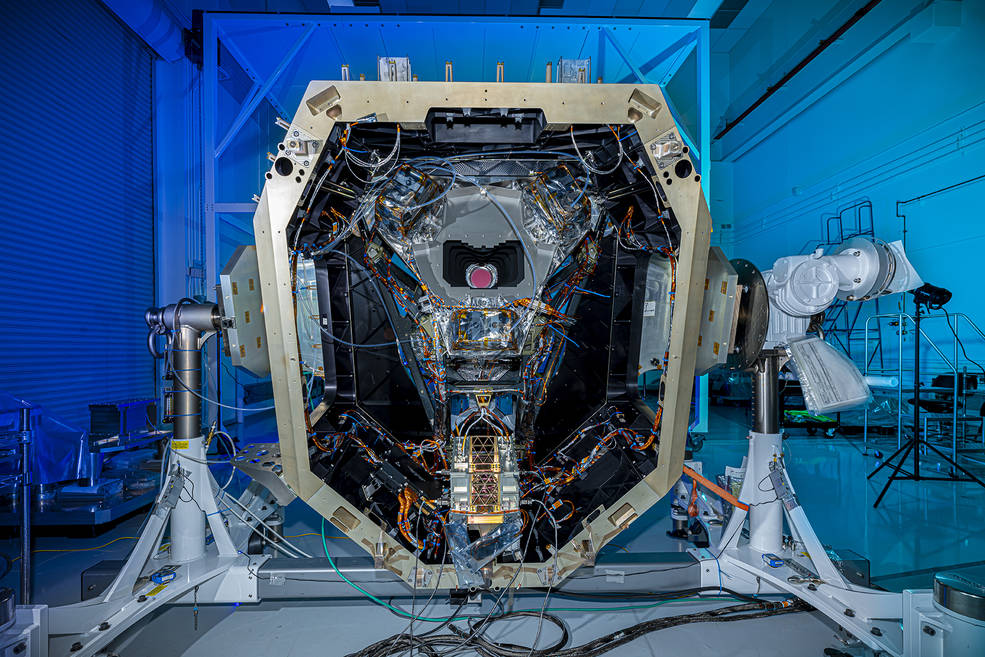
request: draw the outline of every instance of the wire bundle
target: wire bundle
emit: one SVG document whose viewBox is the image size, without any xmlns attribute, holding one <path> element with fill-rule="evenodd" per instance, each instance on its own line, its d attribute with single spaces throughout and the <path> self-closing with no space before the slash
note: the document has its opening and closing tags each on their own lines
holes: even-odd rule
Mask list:
<svg viewBox="0 0 985 657">
<path fill-rule="evenodd" d="M 798 601 L 773 602 L 759 600 L 695 613 L 652 619 L 611 633 L 577 646 L 566 647 L 570 639 L 568 628 L 561 618 L 553 614 L 526 610 L 516 611 L 485 617 L 464 629 L 450 623 L 448 633 L 412 635 L 404 633 L 384 639 L 346 657 L 384 657 L 400 655 L 415 650 L 431 657 L 445 657 L 469 652 L 488 657 L 595 657 L 632 642 L 652 632 L 693 623 L 718 623 L 748 620 L 804 611 L 808 609 L 807 605 Z M 530 646 L 491 640 L 483 634 L 494 623 L 526 617 L 541 618 L 556 626 L 560 632 L 560 637 L 545 648 L 537 648 L 536 643 Z"/>
<path fill-rule="evenodd" d="M 373 118 L 344 126 L 335 160 L 366 187 L 344 198 L 358 201 L 348 218 L 331 206 L 328 218 L 333 219 L 330 242 L 302 247 L 309 256 L 341 256 L 354 264 L 362 280 L 372 282 L 397 340 L 366 345 L 336 337 L 331 330 L 322 329 L 331 340 L 352 348 L 397 346 L 402 366 L 419 382 L 433 402 L 435 421 L 431 438 L 399 441 L 381 434 L 372 420 L 365 423 L 378 432 L 372 436 L 361 428 L 318 437 L 308 426 L 316 449 L 333 458 L 348 437 L 372 465 L 381 465 L 379 446 L 400 448 L 416 464 L 436 477 L 448 470 L 447 387 L 446 354 L 454 350 L 440 323 L 473 306 L 439 295 L 426 284 L 413 250 L 405 243 L 427 233 L 441 202 L 454 188 L 469 187 L 498 210 L 517 237 L 532 278 L 533 294 L 501 308 L 517 317 L 508 324 L 534 326 L 531 354 L 523 353 L 518 402 L 528 408 L 518 425 L 507 430 L 525 443 L 530 472 L 522 473 L 525 502 L 548 505 L 566 522 L 577 514 L 574 494 L 556 494 L 560 488 L 581 477 L 606 454 L 616 449 L 646 452 L 654 448 L 662 415 L 659 408 L 652 429 L 631 429 L 624 423 L 608 423 L 585 437 L 576 457 L 537 465 L 534 459 L 537 411 L 546 401 L 549 386 L 569 347 L 583 349 L 568 333 L 576 318 L 578 295 L 609 298 L 606 294 L 584 287 L 597 268 L 606 221 L 594 221 L 607 212 L 611 202 L 596 176 L 608 176 L 625 165 L 626 176 L 632 168 L 645 179 L 631 186 L 651 198 L 667 241 L 633 233 L 632 208 L 615 232 L 616 241 L 625 249 L 660 251 L 672 261 L 671 304 L 676 290 L 676 261 L 667 221 L 672 218 L 652 179 L 630 156 L 642 144 L 623 148 L 621 130 L 609 125 L 598 132 L 559 134 L 572 142 L 553 150 L 476 151 L 438 156 L 416 142 L 412 133 L 391 132 L 389 127 L 369 130 Z M 512 217 L 495 193 L 502 181 L 489 168 L 470 164 L 505 157 L 516 163 L 504 176 L 528 180 L 536 204 L 563 238 L 563 258 L 550 280 L 538 281 L 537 265 L 521 230 L 528 217 Z M 417 520 L 440 527 L 443 505 L 416 488 L 398 492 L 396 524 L 405 543 L 420 550 L 422 543 L 410 530 L 411 494 L 430 505 L 432 517 Z M 337 184 L 325 188 L 326 174 L 312 190 L 309 212 L 317 195 L 336 194 Z M 574 218 L 584 216 L 592 225 L 587 234 L 568 231 Z M 350 255 L 342 241 L 357 234 L 364 247 Z M 543 513 L 526 513 L 524 527 L 545 518 Z M 301 229 L 306 225 L 302 219 L 294 238 L 296 259 Z M 300 308 L 312 315 L 302 294 Z M 412 345 L 405 357 L 400 342 Z M 593 151 L 584 150 L 590 135 Z M 388 512 L 392 519 L 394 511 L 391 497 Z M 585 176 L 576 175 L 580 163 Z M 404 325 L 398 332 L 395 317 Z"/>
</svg>

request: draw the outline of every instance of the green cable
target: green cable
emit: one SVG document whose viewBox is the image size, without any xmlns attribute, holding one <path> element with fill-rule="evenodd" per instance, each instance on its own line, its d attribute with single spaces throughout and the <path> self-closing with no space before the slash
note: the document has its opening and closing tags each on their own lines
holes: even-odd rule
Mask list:
<svg viewBox="0 0 985 657">
<path fill-rule="evenodd" d="M 401 616 L 418 621 L 437 622 L 467 621 L 474 617 L 461 617 L 441 618 L 425 617 L 412 614 L 393 606 L 371 594 L 350 580 L 340 571 L 329 553 L 325 531 L 325 518 L 321 520 L 321 534 L 324 552 L 332 567 L 342 580 L 377 604 L 382 606 Z M 699 601 L 703 602 L 716 601 L 738 601 L 734 598 L 708 597 L 692 597 L 671 599 L 643 605 L 630 605 L 614 607 L 599 607 L 595 608 L 587 607 L 550 608 L 546 611 L 563 612 L 612 612 L 654 608 L 674 602 L 686 602 Z M 515 611 L 541 611 L 537 609 L 524 609 Z"/>
<path fill-rule="evenodd" d="M 342 580 L 377 604 L 382 606 L 401 616 L 419 621 L 434 622 L 443 623 L 444 622 L 468 620 L 468 617 L 437 618 L 418 616 L 404 611 L 395 607 L 371 594 L 350 580 L 339 570 L 331 556 L 328 549 L 325 531 L 325 520 L 323 516 L 321 523 L 321 534 L 324 551 L 332 567 Z"/>
</svg>

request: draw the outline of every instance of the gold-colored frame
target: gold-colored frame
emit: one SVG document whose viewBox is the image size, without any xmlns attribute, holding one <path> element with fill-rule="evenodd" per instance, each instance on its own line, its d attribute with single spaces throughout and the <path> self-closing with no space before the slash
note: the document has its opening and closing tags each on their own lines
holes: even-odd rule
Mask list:
<svg viewBox="0 0 985 657">
<path fill-rule="evenodd" d="M 290 142 L 307 139 L 315 144 L 302 161 L 295 153 L 291 175 L 281 175 L 272 167 L 253 217 L 284 481 L 300 498 L 406 582 L 426 587 L 458 588 L 454 568 L 418 564 L 414 555 L 310 471 L 305 419 L 304 386 L 299 373 L 299 359 L 287 240 L 287 228 L 334 125 L 374 114 L 380 122 L 396 122 L 406 129 L 423 129 L 426 115 L 431 108 L 539 108 L 544 112 L 548 130 L 567 130 L 570 124 L 632 125 L 638 132 L 654 170 L 658 171 L 652 148 L 671 135 L 683 142 L 658 85 L 524 83 L 315 81 L 309 85 L 281 146 L 287 154 L 296 148 Z M 678 261 L 678 283 L 673 315 L 657 467 L 612 506 L 598 509 L 575 538 L 544 563 L 517 564 L 492 562 L 490 572 L 491 586 L 542 587 L 552 579 L 555 584 L 582 565 L 591 564 L 597 551 L 663 497 L 682 473 L 711 226 L 709 212 L 697 177 L 693 175 L 662 187 L 682 229 Z"/>
</svg>

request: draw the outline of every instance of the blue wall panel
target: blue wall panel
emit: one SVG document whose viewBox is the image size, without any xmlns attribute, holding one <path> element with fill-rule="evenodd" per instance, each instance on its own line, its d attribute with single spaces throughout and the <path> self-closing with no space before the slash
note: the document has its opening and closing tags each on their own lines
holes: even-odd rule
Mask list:
<svg viewBox="0 0 985 657">
<path fill-rule="evenodd" d="M 0 150 L 5 153 L 0 191 L 0 389 L 45 406 L 84 427 L 89 402 L 154 395 L 153 363 L 147 352 L 143 312 L 154 301 L 152 133 L 152 58 L 144 45 L 97 1 L 67 2 L 46 1 L 6 4 L 0 32 L 6 48 L 0 78 L 6 96 L 0 106 Z"/>
<path fill-rule="evenodd" d="M 985 83 L 980 70 L 985 57 L 985 4 L 977 2 L 886 0 L 721 141 L 725 159 L 715 163 L 715 178 L 723 193 L 718 195 L 716 222 L 732 223 L 731 254 L 749 258 L 765 269 L 779 256 L 800 252 L 808 241 L 821 238 L 824 217 L 862 199 L 872 202 L 876 234 L 888 240 L 904 239 L 904 221 L 897 216 L 897 202 L 928 194 L 923 200 L 903 206 L 906 245 L 917 270 L 928 281 L 951 289 L 955 296 L 948 310 L 967 313 L 980 326 L 985 327 L 980 275 L 985 229 L 979 200 L 985 192 L 985 179 L 961 184 L 985 173 Z M 789 36 L 809 28 L 817 35 L 827 36 L 843 21 L 845 6 L 829 11 L 828 3 L 816 8 L 806 6 L 765 16 L 733 51 L 732 72 L 734 101 L 731 119 L 779 76 L 761 76 L 758 88 L 748 91 L 748 67 L 755 63 L 756 44 L 784 43 L 777 51 L 798 54 L 769 69 L 775 73 L 789 70 L 802 55 Z M 927 323 L 927 332 L 950 357 L 954 341 L 944 321 Z M 971 356 L 985 357 L 985 344 L 967 332 L 962 336 Z M 823 10 L 832 21 L 817 26 L 814 10 Z M 903 354 L 908 363 L 912 354 L 912 335 L 908 334 Z M 903 296 L 883 305 L 882 312 L 894 311 Z M 927 363 L 933 370 L 946 367 L 938 357 Z M 893 346 L 897 337 L 892 331 L 888 336 Z M 952 191 L 933 192 L 958 184 Z M 908 297 L 905 310 L 913 312 Z"/>
</svg>

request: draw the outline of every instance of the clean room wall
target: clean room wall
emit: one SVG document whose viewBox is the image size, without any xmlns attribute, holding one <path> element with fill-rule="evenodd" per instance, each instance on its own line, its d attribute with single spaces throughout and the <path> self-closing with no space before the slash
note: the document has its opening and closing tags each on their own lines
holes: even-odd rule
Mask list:
<svg viewBox="0 0 985 657">
<path fill-rule="evenodd" d="M 147 352 L 144 310 L 154 302 L 153 138 L 152 131 L 152 54 L 139 39 L 98 1 L 64 2 L 45 1 L 6 4 L 0 31 L 5 48 L 2 74 L 5 97 L 0 107 L 4 161 L 0 217 L 0 389 L 53 412 L 79 428 L 88 428 L 88 403 L 151 397 L 154 392 L 153 361 Z"/>
<path fill-rule="evenodd" d="M 767 269 L 778 256 L 802 252 L 809 241 L 821 239 L 824 217 L 860 200 L 871 200 L 876 235 L 888 240 L 903 239 L 914 264 L 925 280 L 955 292 L 949 311 L 967 313 L 979 325 L 985 327 L 979 264 L 985 239 L 981 200 L 985 187 L 985 78 L 981 75 L 985 54 L 985 2 L 912 2 L 885 0 L 717 144 L 720 154 L 712 172 L 728 181 L 729 193 L 720 206 L 721 221 L 733 224 L 729 249 Z M 780 76 L 752 81 L 747 77 L 750 44 L 767 43 L 807 30 L 822 38 L 833 32 L 861 3 L 842 3 L 836 21 L 823 21 L 825 14 L 803 6 L 799 12 L 772 13 L 772 6 L 737 47 L 729 65 L 734 98 L 742 97 L 725 115 L 733 118 Z M 944 322 L 927 323 L 928 334 L 950 355 L 954 346 Z M 985 346 L 965 330 L 963 339 L 972 359 L 985 357 Z M 782 75 L 807 53 L 802 49 L 787 52 L 795 57 L 772 69 Z M 898 303 L 883 303 L 881 312 L 892 312 Z"/>
</svg>

